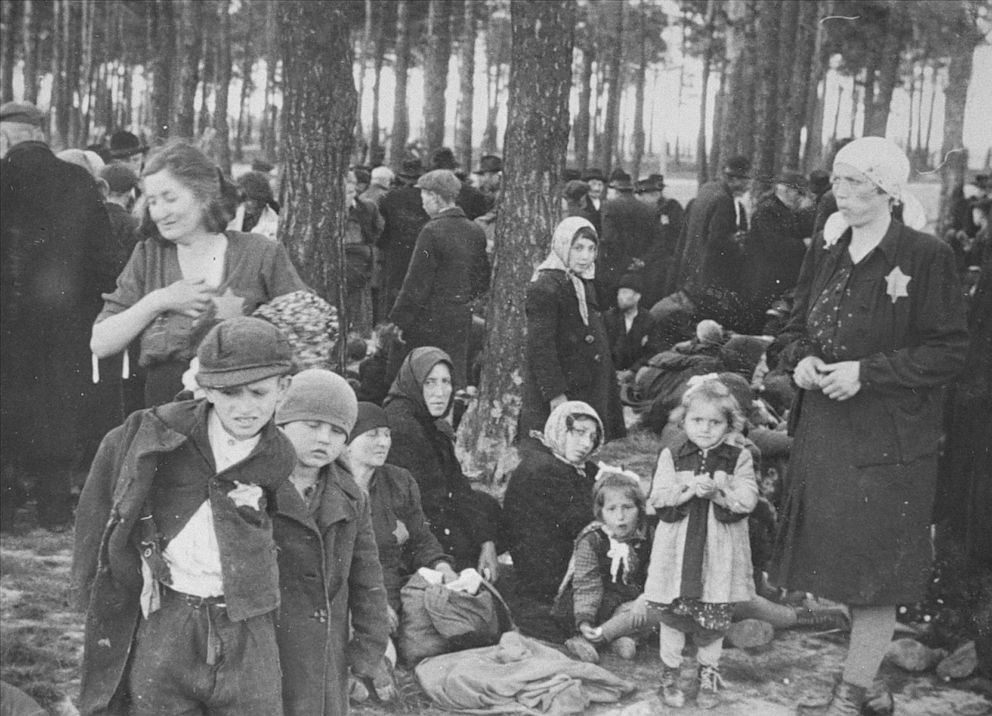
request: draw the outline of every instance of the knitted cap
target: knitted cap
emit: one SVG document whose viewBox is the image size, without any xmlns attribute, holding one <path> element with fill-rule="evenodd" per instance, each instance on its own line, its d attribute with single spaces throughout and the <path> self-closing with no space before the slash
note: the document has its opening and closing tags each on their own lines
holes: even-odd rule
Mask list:
<svg viewBox="0 0 992 716">
<path fill-rule="evenodd" d="M 358 403 L 357 414 L 357 419 L 351 431 L 349 439 L 349 443 L 366 432 L 382 427 L 389 428 L 390 426 L 388 416 L 384 409 L 373 403 L 363 401 Z"/>
<path fill-rule="evenodd" d="M 353 390 L 344 378 L 330 371 L 322 369 L 308 369 L 295 375 L 284 399 L 276 412 L 275 420 L 278 425 L 299 421 L 316 421 L 328 423 L 347 435 L 351 433 L 356 421 L 358 410 L 357 399 Z"/>
<path fill-rule="evenodd" d="M 206 388 L 225 388 L 243 385 L 275 376 L 285 375 L 291 372 L 293 364 L 293 350 L 288 340 L 275 326 L 259 318 L 244 316 L 226 320 L 213 327 L 202 341 L 197 351 L 200 367 L 196 379 L 200 386 Z"/>
</svg>

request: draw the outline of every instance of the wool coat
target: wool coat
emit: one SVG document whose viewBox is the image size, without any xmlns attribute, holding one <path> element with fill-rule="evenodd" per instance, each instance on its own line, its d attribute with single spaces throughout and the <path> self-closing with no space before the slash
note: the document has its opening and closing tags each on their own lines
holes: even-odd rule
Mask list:
<svg viewBox="0 0 992 716">
<path fill-rule="evenodd" d="M 567 570 L 576 537 L 593 517 L 592 491 L 598 469 L 595 464 L 588 462 L 580 469 L 558 458 L 546 446 L 528 444 L 521 452 L 521 461 L 510 477 L 504 500 L 502 527 L 503 547 L 509 551 L 513 559 L 515 575 L 519 576 L 520 592 L 551 605 Z"/>
<path fill-rule="evenodd" d="M 653 321 L 648 311 L 638 308 L 629 330 L 627 329 L 624 314 L 619 308 L 614 308 L 602 314 L 611 349 L 611 355 L 615 369 L 636 371 L 659 351 L 653 335 Z"/>
<path fill-rule="evenodd" d="M 674 448 L 664 448 L 658 457 L 648 501 L 659 514 L 644 593 L 648 601 L 668 605 L 677 598 L 692 598 L 708 603 L 746 602 L 754 596 L 754 587 L 747 517 L 759 500 L 751 453 L 746 449 L 726 442 L 704 451 L 684 437 Z M 708 474 L 721 489 L 711 500 L 695 497 L 681 505 L 675 505 L 686 488 L 694 484 L 698 474 Z M 692 574 L 693 540 L 698 539 L 700 527 L 703 535 L 701 574 Z M 696 515 L 705 515 L 705 525 L 692 523 Z M 701 591 L 693 594 L 695 580 L 701 576 Z"/>
<path fill-rule="evenodd" d="M 388 458 L 392 464 L 406 469 L 412 474 L 419 487 L 423 509 L 434 535 L 456 570 L 476 566 L 482 543 L 496 540 L 500 511 L 498 502 L 490 496 L 475 490 L 462 471 L 454 451 L 453 432 L 450 425 L 443 417 L 436 419 L 429 413 L 423 395 L 423 382 L 438 362 L 450 363 L 448 356 L 438 348 L 422 347 L 413 350 L 404 361 L 384 403 L 391 430 L 392 445 Z"/>
<path fill-rule="evenodd" d="M 368 496 L 360 489 L 342 463 L 335 462 L 321 470 L 322 489 L 316 509 L 311 512 L 293 484 L 285 481 L 277 496 L 279 506 L 273 521 L 274 538 L 279 550 L 278 562 L 281 605 L 275 627 L 282 671 L 283 704 L 285 716 L 342 716 L 348 713 L 348 666 L 361 676 L 372 676 L 384 655 L 389 635 L 385 589 L 373 530 Z"/>
<path fill-rule="evenodd" d="M 632 193 L 622 193 L 616 198 L 606 202 L 602 209 L 602 226 L 599 257 L 597 261 L 597 278 L 607 290 L 611 306 L 615 301 L 616 286 L 623 273 L 629 270 L 631 262 L 637 259 L 644 261 L 649 252 L 662 241 L 661 228 L 657 214 L 651 207 L 635 198 Z"/>
<path fill-rule="evenodd" d="M 391 308 L 404 282 L 416 241 L 420 231 L 430 218 L 423 209 L 420 190 L 410 185 L 393 188 L 379 201 L 379 209 L 384 221 L 384 226 L 377 245 L 381 252 L 384 265 L 383 288 L 386 292 L 387 307 Z"/>
<path fill-rule="evenodd" d="M 540 270 L 536 279 L 528 285 L 525 308 L 527 319 L 526 363 L 522 393 L 519 435 L 525 437 L 533 430 L 542 431 L 550 413 L 550 400 L 563 393 L 570 400 L 580 400 L 592 406 L 603 421 L 605 430 L 604 442 L 625 436 L 618 389 L 610 352 L 610 345 L 602 318 L 597 309 L 591 282 L 584 281 L 589 324 L 582 321 L 573 284 L 563 270 Z"/>
<path fill-rule="evenodd" d="M 225 598 L 229 618 L 236 621 L 271 613 L 279 606 L 278 578 L 271 522 L 266 514 L 275 504 L 279 487 L 288 477 L 295 462 L 295 450 L 271 421 L 263 429 L 259 443 L 246 459 L 217 474 L 210 455 L 191 462 L 197 451 L 192 444 L 206 441 L 207 406 L 204 400 L 179 402 L 134 413 L 122 425 L 107 435 L 97 454 L 78 503 L 71 583 L 78 609 L 87 611 L 79 704 L 81 714 L 128 714 L 126 687 L 128 662 L 141 615 L 139 599 L 142 587 L 139 520 L 144 506 L 154 491 L 156 478 L 163 465 L 174 468 L 177 458 L 201 476 L 211 503 L 221 556 Z M 243 518 L 226 493 L 235 487 L 234 481 L 264 486 L 267 510 L 256 525 Z M 201 503 L 196 496 L 184 509 L 187 519 Z"/>
<path fill-rule="evenodd" d="M 849 400 L 833 401 L 817 390 L 800 390 L 790 416 L 795 436 L 772 573 L 779 586 L 811 592 L 831 600 L 858 605 L 891 605 L 921 600 L 929 577 L 932 552 L 930 535 L 938 446 L 942 430 L 943 388 L 962 368 L 968 347 L 965 308 L 950 246 L 893 220 L 878 246 L 852 268 L 849 257 L 850 229 L 828 246 L 820 233 L 805 257 L 786 335 L 794 339 L 797 355 L 818 355 L 826 361 L 858 360 L 861 389 Z M 838 316 L 828 351 L 809 321 L 814 308 L 828 293 L 838 289 Z M 851 271 L 844 290 L 836 285 L 836 276 L 846 267 Z"/>
</svg>

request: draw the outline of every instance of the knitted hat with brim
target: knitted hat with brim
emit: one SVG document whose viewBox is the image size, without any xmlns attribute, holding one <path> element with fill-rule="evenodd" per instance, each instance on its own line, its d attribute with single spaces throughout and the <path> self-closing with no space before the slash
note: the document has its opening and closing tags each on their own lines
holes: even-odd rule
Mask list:
<svg viewBox="0 0 992 716">
<path fill-rule="evenodd" d="M 289 374 L 293 366 L 293 350 L 287 338 L 273 325 L 259 318 L 244 316 L 225 320 L 211 329 L 201 343 L 197 352 L 200 367 L 195 379 L 202 388 L 227 388 L 248 384 L 271 377 Z"/>
<path fill-rule="evenodd" d="M 322 369 L 309 369 L 295 375 L 284 399 L 276 412 L 275 420 L 278 425 L 299 421 L 314 421 L 328 423 L 346 435 L 350 434 L 355 425 L 358 412 L 358 402 L 353 390 L 344 378 L 330 371 Z"/>
</svg>

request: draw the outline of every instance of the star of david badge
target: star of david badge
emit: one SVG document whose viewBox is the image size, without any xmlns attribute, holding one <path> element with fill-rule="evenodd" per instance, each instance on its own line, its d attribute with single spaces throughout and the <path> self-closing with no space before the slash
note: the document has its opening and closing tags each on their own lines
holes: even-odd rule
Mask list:
<svg viewBox="0 0 992 716">
<path fill-rule="evenodd" d="M 244 298 L 234 294 L 230 286 L 222 295 L 212 297 L 212 301 L 216 308 L 216 320 L 222 320 L 243 316 L 243 310 Z"/>
<path fill-rule="evenodd" d="M 912 280 L 910 276 L 902 272 L 901 268 L 897 266 L 885 277 L 887 286 L 886 293 L 891 297 L 893 305 L 901 297 L 908 297 L 907 285 Z"/>
</svg>

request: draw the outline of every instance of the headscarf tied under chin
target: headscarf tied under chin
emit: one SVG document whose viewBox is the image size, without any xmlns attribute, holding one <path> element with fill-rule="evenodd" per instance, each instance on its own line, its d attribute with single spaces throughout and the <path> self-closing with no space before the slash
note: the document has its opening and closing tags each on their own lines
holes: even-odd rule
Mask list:
<svg viewBox="0 0 992 716">
<path fill-rule="evenodd" d="M 839 150 L 834 160 L 834 170 L 840 164 L 845 164 L 864 174 L 875 186 L 903 206 L 901 223 L 914 230 L 922 230 L 926 224 L 925 212 L 919 200 L 905 188 L 911 169 L 910 163 L 904 152 L 896 144 L 882 137 L 862 137 L 851 142 Z M 849 226 L 838 211 L 829 217 L 824 229 L 824 238 L 828 245 L 832 245 Z"/>
<path fill-rule="evenodd" d="M 424 399 L 423 386 L 429 374 L 438 363 L 445 362 L 451 370 L 452 361 L 446 352 L 437 347 L 419 347 L 413 349 L 406 357 L 401 365 L 384 402 L 384 406 L 397 399 L 404 399 L 413 403 L 421 413 L 430 414 Z M 450 398 L 444 416 L 450 409 L 453 402 Z"/>
<path fill-rule="evenodd" d="M 568 420 L 569 416 L 588 418 L 596 423 L 599 436 L 597 446 L 602 443 L 604 432 L 602 421 L 594 409 L 586 403 L 581 401 L 566 401 L 553 410 L 546 422 L 543 434 L 535 430 L 530 432 L 530 436 L 536 439 L 551 451 L 555 456 L 564 461 L 568 462 L 565 456 L 565 438 L 569 429 Z"/>
<path fill-rule="evenodd" d="M 589 324 L 585 288 L 582 279 L 592 280 L 595 276 L 595 262 L 585 271 L 579 275 L 569 269 L 568 264 L 569 254 L 577 232 L 583 228 L 588 228 L 595 237 L 595 227 L 587 220 L 580 217 L 568 217 L 560 222 L 554 230 L 551 243 L 551 249 L 547 257 L 537 268 L 532 280 L 536 280 L 538 273 L 542 270 L 562 270 L 570 280 L 576 293 L 580 315 L 585 325 Z"/>
</svg>

